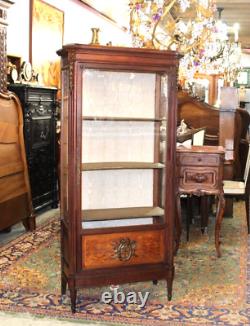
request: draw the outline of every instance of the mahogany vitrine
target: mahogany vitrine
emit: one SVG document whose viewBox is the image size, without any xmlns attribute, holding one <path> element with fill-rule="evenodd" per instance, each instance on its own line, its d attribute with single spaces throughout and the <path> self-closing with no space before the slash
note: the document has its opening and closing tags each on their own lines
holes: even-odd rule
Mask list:
<svg viewBox="0 0 250 326">
<path fill-rule="evenodd" d="M 174 52 L 116 47 L 94 46 L 72 44 L 64 46 L 58 53 L 62 58 L 62 101 L 61 124 L 61 238 L 62 260 L 62 293 L 65 293 L 67 283 L 70 291 L 72 312 L 76 311 L 77 288 L 151 280 L 155 283 L 160 279 L 167 280 L 167 297 L 171 300 L 174 271 L 173 253 L 174 249 L 174 229 L 176 182 L 175 176 L 176 146 L 176 79 L 178 63 L 178 55 Z"/>
</svg>

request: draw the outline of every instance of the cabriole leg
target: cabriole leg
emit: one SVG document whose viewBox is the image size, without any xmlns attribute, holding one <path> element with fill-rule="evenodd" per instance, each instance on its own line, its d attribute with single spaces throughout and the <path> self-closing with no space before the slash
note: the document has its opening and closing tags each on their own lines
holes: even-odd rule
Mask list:
<svg viewBox="0 0 250 326">
<path fill-rule="evenodd" d="M 223 193 L 218 196 L 219 198 L 217 212 L 216 216 L 215 233 L 215 245 L 218 258 L 219 257 L 221 257 L 220 244 L 220 236 L 221 224 L 223 217 L 225 206 L 225 201 Z"/>
</svg>

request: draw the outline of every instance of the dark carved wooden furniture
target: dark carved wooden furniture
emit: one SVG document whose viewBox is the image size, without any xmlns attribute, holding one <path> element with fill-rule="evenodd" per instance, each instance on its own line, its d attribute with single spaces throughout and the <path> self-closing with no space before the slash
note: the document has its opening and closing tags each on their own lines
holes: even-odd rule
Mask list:
<svg viewBox="0 0 250 326">
<path fill-rule="evenodd" d="M 193 128 L 197 128 L 206 127 L 206 137 L 205 141 L 210 145 L 209 142 L 218 142 L 219 130 L 219 109 L 212 106 L 204 102 L 199 101 L 195 98 L 191 96 L 186 92 L 182 91 L 178 91 L 178 104 L 177 121 L 179 122 L 183 119 L 188 126 Z M 213 145 L 214 143 L 210 144 Z"/>
<path fill-rule="evenodd" d="M 7 91 L 6 60 L 6 39 L 7 31 L 6 24 L 7 10 L 13 1 L 0 1 L 0 87 L 0 230 L 5 230 L 10 228 L 13 224 L 22 221 L 27 230 L 33 230 L 35 227 L 35 221 L 32 206 L 30 189 L 27 166 L 23 136 L 23 126 L 22 111 L 20 103 L 17 97 L 13 94 Z"/>
<path fill-rule="evenodd" d="M 178 91 L 178 119 L 179 123 L 183 119 L 191 128 L 197 128 L 206 127 L 206 131 L 204 145 L 210 145 L 221 146 L 225 147 L 226 152 L 225 163 L 225 170 L 224 172 L 228 179 L 232 179 L 243 178 L 245 162 L 240 159 L 241 155 L 240 144 L 245 142 L 247 138 L 248 128 L 250 121 L 250 115 L 246 110 L 235 107 L 236 108 L 217 108 L 197 100 L 186 93 L 186 92 Z M 245 151 L 247 156 L 248 147 L 247 145 Z"/>
<path fill-rule="evenodd" d="M 189 127 L 195 128 L 206 127 L 206 131 L 204 144 L 206 145 L 223 146 L 225 149 L 224 178 L 230 180 L 234 180 L 243 179 L 244 170 L 248 147 L 248 142 L 247 138 L 248 128 L 250 121 L 250 115 L 246 110 L 234 107 L 224 107 L 219 109 L 197 100 L 181 90 L 178 94 L 178 121 L 185 120 Z M 233 199 L 227 199 L 226 202 L 225 216 L 232 216 L 233 212 Z"/>
<path fill-rule="evenodd" d="M 31 187 L 33 206 L 36 211 L 49 206 L 53 208 L 56 208 L 58 204 L 57 185 L 57 157 L 56 126 L 57 119 L 56 110 L 56 99 L 57 89 L 51 87 L 33 86 L 26 84 L 11 84 L 8 88 L 18 96 L 22 104 L 24 121 L 24 135 L 28 165 Z"/>
<path fill-rule="evenodd" d="M 61 185 L 62 293 L 65 293 L 67 283 L 70 291 L 72 312 L 76 311 L 76 296 L 78 288 L 139 281 L 167 279 L 168 299 L 171 299 L 174 270 L 173 256 L 176 183 L 175 178 L 176 134 L 176 78 L 178 63 L 178 56 L 175 52 L 113 47 L 78 45 L 68 45 L 58 52 L 62 59 L 61 170 Z M 160 146 L 161 140 L 166 142 L 164 146 Z"/>
<path fill-rule="evenodd" d="M 221 256 L 219 236 L 220 236 L 220 231 L 224 210 L 225 202 L 223 192 L 223 167 L 225 152 L 223 147 L 211 146 L 192 146 L 190 149 L 183 146 L 177 147 L 177 180 L 178 188 L 177 205 L 178 209 L 177 220 L 177 247 L 178 249 L 181 232 L 181 218 L 180 195 L 184 194 L 200 196 L 210 195 L 214 195 L 218 197 L 218 202 L 215 229 L 215 245 L 218 257 Z"/>
</svg>

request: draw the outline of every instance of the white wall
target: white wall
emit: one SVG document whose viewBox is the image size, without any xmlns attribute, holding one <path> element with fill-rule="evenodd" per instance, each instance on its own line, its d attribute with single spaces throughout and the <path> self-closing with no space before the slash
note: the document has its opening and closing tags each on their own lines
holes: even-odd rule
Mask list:
<svg viewBox="0 0 250 326">
<path fill-rule="evenodd" d="M 64 44 L 73 43 L 81 43 L 86 44 L 90 43 L 92 34 L 91 29 L 92 27 L 96 27 L 100 28 L 100 43 L 104 45 L 108 42 L 111 41 L 113 45 L 130 45 L 130 39 L 128 34 L 123 31 L 112 23 L 86 9 L 76 0 L 43 0 L 46 2 L 64 11 Z M 30 0 L 16 0 L 15 4 L 10 7 L 8 14 L 8 21 L 9 23 L 8 32 L 7 53 L 13 55 L 21 56 L 23 61 L 29 61 L 29 8 Z"/>
<path fill-rule="evenodd" d="M 30 0 L 16 0 L 14 5 L 12 5 L 8 11 L 8 24 L 9 22 L 7 37 L 7 53 L 11 55 L 21 56 L 23 61 L 29 61 L 29 6 Z"/>
<path fill-rule="evenodd" d="M 241 63 L 243 67 L 250 67 L 250 54 L 246 53 L 244 53 L 242 54 Z"/>
<path fill-rule="evenodd" d="M 51 4 L 60 9 L 64 11 L 64 44 L 71 43 L 82 43 L 86 44 L 90 43 L 92 34 L 91 33 L 91 28 L 96 27 L 100 28 L 100 43 L 104 45 L 108 42 L 112 40 L 113 45 L 125 45 L 128 41 L 128 37 L 126 33 L 116 26 L 105 19 L 98 16 L 82 6 L 79 1 L 73 0 L 46 0 L 46 2 Z"/>
</svg>

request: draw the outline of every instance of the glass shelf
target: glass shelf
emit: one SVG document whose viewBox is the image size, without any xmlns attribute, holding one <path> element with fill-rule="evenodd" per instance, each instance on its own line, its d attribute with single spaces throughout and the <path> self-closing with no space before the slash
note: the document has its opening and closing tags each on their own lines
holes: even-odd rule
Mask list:
<svg viewBox="0 0 250 326">
<path fill-rule="evenodd" d="M 128 208 L 123 208 L 99 209 L 83 210 L 82 213 L 82 221 L 84 222 L 89 221 L 108 220 L 112 220 L 134 218 L 138 218 L 151 217 L 162 216 L 164 215 L 164 211 L 165 210 L 160 207 L 132 207 Z"/>
<path fill-rule="evenodd" d="M 165 167 L 164 164 L 160 163 L 137 162 L 136 162 L 97 162 L 93 163 L 82 163 L 81 166 L 81 170 L 83 171 L 102 170 L 124 169 L 162 169 Z"/>
<path fill-rule="evenodd" d="M 152 118 L 134 117 L 127 117 L 109 116 L 83 116 L 82 118 L 83 120 L 104 121 L 138 121 L 147 122 L 145 121 L 154 122 L 161 122 L 167 119 L 165 118 Z"/>
</svg>

